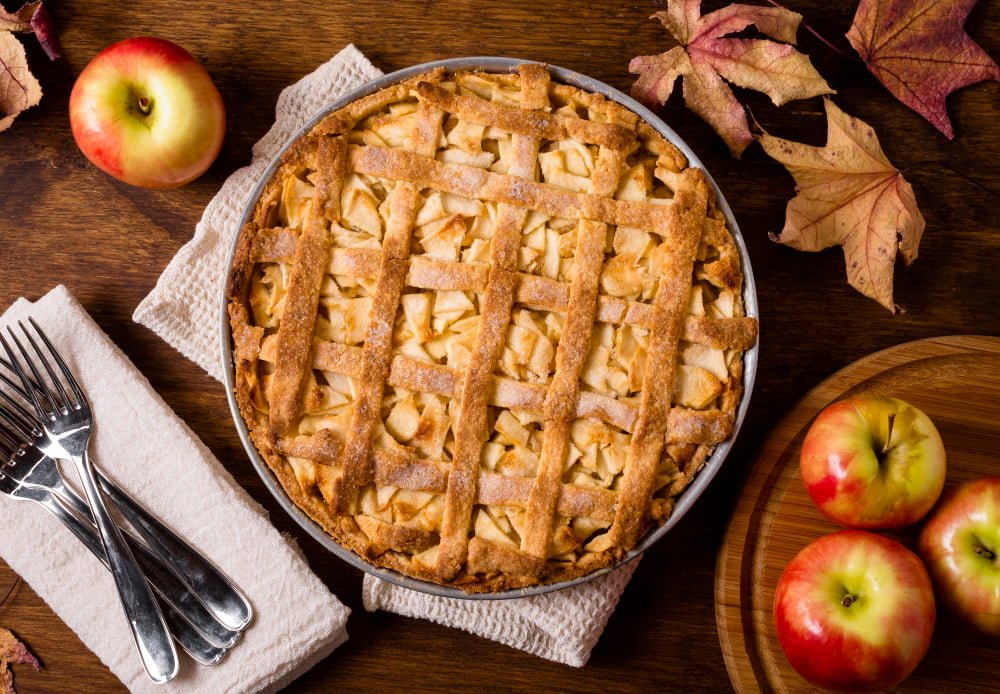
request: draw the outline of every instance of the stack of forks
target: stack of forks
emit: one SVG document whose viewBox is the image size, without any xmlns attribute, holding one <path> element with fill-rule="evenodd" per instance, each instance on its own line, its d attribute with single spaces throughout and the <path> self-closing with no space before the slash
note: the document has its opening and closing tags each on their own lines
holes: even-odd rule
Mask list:
<svg viewBox="0 0 1000 694">
<path fill-rule="evenodd" d="M 0 356 L 0 490 L 14 499 L 26 499 L 40 504 L 60 520 L 111 572 L 146 673 L 155 683 L 167 682 L 177 674 L 179 665 L 174 641 L 197 662 L 213 666 L 235 645 L 252 618 L 252 607 L 237 587 L 212 564 L 108 479 L 89 458 L 88 449 L 93 427 L 93 415 L 87 397 L 69 368 L 36 322 L 29 317 L 27 325 L 19 321 L 20 336 L 10 327 L 0 340 L 6 359 Z M 65 481 L 57 461 L 71 461 L 79 474 L 84 497 L 76 493 Z M 113 506 L 131 529 L 121 527 L 108 508 Z"/>
</svg>

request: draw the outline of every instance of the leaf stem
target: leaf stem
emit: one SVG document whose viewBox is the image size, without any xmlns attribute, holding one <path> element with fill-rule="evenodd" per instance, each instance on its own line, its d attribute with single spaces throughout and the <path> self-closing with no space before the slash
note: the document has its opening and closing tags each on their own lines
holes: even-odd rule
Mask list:
<svg viewBox="0 0 1000 694">
<path fill-rule="evenodd" d="M 888 413 L 888 429 L 887 436 L 881 451 L 881 454 L 884 455 L 889 451 L 892 434 L 893 432 L 894 421 L 896 417 L 896 413 Z"/>
<path fill-rule="evenodd" d="M 806 30 L 829 48 L 846 59 L 856 62 L 864 62 L 858 56 L 852 55 L 839 48 L 830 41 L 824 37 L 807 22 L 803 20 L 801 24 Z M 772 5 L 784 9 L 789 9 L 774 0 L 767 0 Z"/>
</svg>

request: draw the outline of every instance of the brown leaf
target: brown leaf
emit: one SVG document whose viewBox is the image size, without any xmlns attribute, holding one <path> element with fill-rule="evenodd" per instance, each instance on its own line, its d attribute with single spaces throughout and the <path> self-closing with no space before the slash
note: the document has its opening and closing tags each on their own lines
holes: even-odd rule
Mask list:
<svg viewBox="0 0 1000 694">
<path fill-rule="evenodd" d="M 42 94 L 40 85 L 28 68 L 24 47 L 12 33 L 0 30 L 0 132 L 7 129 L 20 112 L 39 103 Z"/>
<path fill-rule="evenodd" d="M 30 665 L 37 670 L 40 666 L 38 661 L 25 645 L 16 638 L 12 632 L 0 626 L 0 694 L 16 694 L 13 685 L 13 676 L 9 667 L 9 663 Z"/>
<path fill-rule="evenodd" d="M 779 236 L 771 236 L 774 240 L 802 251 L 817 251 L 835 245 L 843 246 L 849 284 L 892 311 L 897 310 L 893 300 L 893 272 L 897 248 L 907 265 L 916 259 L 925 222 L 918 208 L 911 186 L 884 155 L 874 131 L 869 125 L 844 113 L 830 99 L 824 99 L 829 130 L 825 147 L 814 147 L 762 134 L 759 139 L 767 154 L 784 165 L 795 179 L 797 195 L 787 205 L 785 226 Z"/>
<path fill-rule="evenodd" d="M 51 61 L 59 58 L 61 54 L 58 38 L 55 32 L 51 16 L 41 0 L 36 0 L 24 4 L 20 9 L 13 13 L 5 11 L 0 5 L 0 31 L 5 31 L 19 33 L 34 33 Z"/>
<path fill-rule="evenodd" d="M 945 99 L 954 90 L 985 80 L 1000 80 L 1000 69 L 984 50 L 965 33 L 963 26 L 967 16 L 975 4 L 975 0 L 861 0 L 847 38 L 871 71 L 895 97 L 924 117 L 950 139 L 954 138 L 954 131 L 946 110 Z"/>
<path fill-rule="evenodd" d="M 725 81 L 767 94 L 777 107 L 789 101 L 834 92 L 813 67 L 807 57 L 793 48 L 801 15 L 784 8 L 733 4 L 701 17 L 700 0 L 669 0 L 667 10 L 653 14 L 682 45 L 658 55 L 634 57 L 628 69 L 639 76 L 632 90 L 634 96 L 648 103 L 663 104 L 669 99 L 676 77 L 683 76 L 683 95 L 687 106 L 709 123 L 725 141 L 733 155 L 738 157 L 752 140 L 744 109 Z M 762 39 L 724 38 L 752 25 L 764 34 L 784 43 Z"/>
<path fill-rule="evenodd" d="M 0 31 L 17 32 L 28 32 L 32 31 L 31 24 L 31 19 L 38 7 L 41 6 L 41 1 L 27 3 L 18 10 L 14 12 L 8 12 L 0 5 Z"/>
</svg>

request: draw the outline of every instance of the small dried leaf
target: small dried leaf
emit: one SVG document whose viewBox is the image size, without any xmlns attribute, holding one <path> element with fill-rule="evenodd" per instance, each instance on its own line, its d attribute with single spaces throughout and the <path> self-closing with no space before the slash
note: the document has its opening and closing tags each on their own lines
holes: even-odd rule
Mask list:
<svg viewBox="0 0 1000 694">
<path fill-rule="evenodd" d="M 24 110 L 38 104 L 42 95 L 41 86 L 29 70 L 23 45 L 12 33 L 0 30 L 0 133 L 10 127 L 17 115 Z"/>
<path fill-rule="evenodd" d="M 985 80 L 1000 80 L 1000 68 L 981 47 L 966 34 L 963 25 L 976 0 L 861 0 L 847 38 L 874 75 L 898 99 L 924 117 L 951 140 L 955 135 L 946 110 L 945 98 L 955 90 Z"/>
<path fill-rule="evenodd" d="M 0 5 L 0 31 L 24 33 L 34 33 L 40 44 L 50 59 L 55 60 L 61 56 L 58 38 L 55 32 L 51 16 L 41 0 L 25 3 L 19 10 L 12 13 L 5 10 Z"/>
<path fill-rule="evenodd" d="M 911 186 L 885 156 L 873 129 L 861 120 L 848 116 L 827 98 L 825 102 L 828 125 L 828 138 L 825 147 L 814 147 L 781 139 L 765 134 L 759 138 L 768 155 L 785 165 L 795 180 L 797 194 L 788 204 L 784 229 L 774 240 L 800 250 L 816 251 L 835 245 L 843 246 L 849 284 L 894 312 L 893 291 L 894 260 L 898 249 L 907 265 L 916 259 L 925 222 L 918 208 Z"/>
<path fill-rule="evenodd" d="M 31 18 L 35 11 L 37 6 L 41 6 L 41 2 L 34 2 L 32 3 L 27 3 L 18 10 L 14 12 L 8 12 L 0 5 L 0 31 L 17 32 L 31 32 Z"/>
<path fill-rule="evenodd" d="M 777 107 L 789 101 L 834 92 L 806 58 L 793 47 L 801 15 L 784 8 L 733 4 L 701 17 L 700 0 L 669 0 L 667 9 L 654 15 L 682 45 L 655 56 L 638 56 L 630 62 L 629 71 L 640 76 L 632 89 L 633 95 L 648 103 L 665 103 L 671 93 L 676 77 L 683 76 L 683 92 L 686 105 L 709 123 L 725 141 L 733 155 L 738 157 L 752 140 L 744 109 L 725 81 L 767 94 Z M 752 25 L 764 34 L 784 43 L 761 39 L 725 38 Z"/>
<path fill-rule="evenodd" d="M 12 632 L 7 629 L 0 627 L 0 694 L 16 694 L 13 685 L 13 675 L 9 667 L 10 663 L 19 664 L 27 664 L 38 670 L 40 666 L 39 662 L 23 643 L 18 640 Z"/>
</svg>

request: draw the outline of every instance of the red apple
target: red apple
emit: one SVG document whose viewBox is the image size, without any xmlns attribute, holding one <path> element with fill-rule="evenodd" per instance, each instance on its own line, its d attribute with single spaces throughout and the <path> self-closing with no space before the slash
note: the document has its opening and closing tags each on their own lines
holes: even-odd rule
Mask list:
<svg viewBox="0 0 1000 694">
<path fill-rule="evenodd" d="M 870 691 L 891 687 L 906 678 L 922 659 L 930 643 L 936 615 L 932 584 L 918 556 L 896 541 L 867 531 L 846 530 L 821 537 L 800 551 L 783 571 L 777 586 L 773 613 L 779 642 L 790 664 L 810 683 L 835 690 Z"/>
<path fill-rule="evenodd" d="M 942 440 L 931 420 L 919 409 L 896 398 L 873 395 L 857 395 L 837 402 L 825 408 L 814 420 L 803 442 L 800 459 L 800 472 L 807 491 L 822 513 L 833 522 L 851 528 L 896 528 L 915 523 L 931 509 L 942 491 L 946 473 L 946 457 Z"/>
<path fill-rule="evenodd" d="M 225 111 L 221 97 L 210 76 L 195 58 L 177 44 L 158 38 L 143 37 L 124 40 L 105 48 L 86 67 L 77 79 L 70 97 L 69 112 L 72 131 L 78 146 L 91 162 L 112 176 L 133 185 L 150 188 L 170 188 L 182 185 L 200 176 L 214 160 L 220 150 L 225 128 Z"/>
<path fill-rule="evenodd" d="M 934 512 L 920 534 L 918 548 L 939 591 L 938 595 L 951 607 L 971 623 L 986 633 L 1000 636 L 1000 477 L 989 477 L 967 482 L 948 495 Z"/>
</svg>

